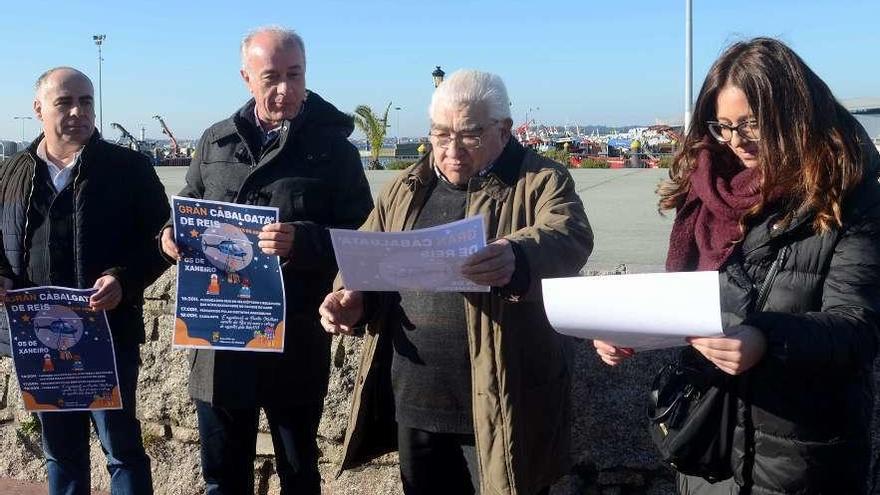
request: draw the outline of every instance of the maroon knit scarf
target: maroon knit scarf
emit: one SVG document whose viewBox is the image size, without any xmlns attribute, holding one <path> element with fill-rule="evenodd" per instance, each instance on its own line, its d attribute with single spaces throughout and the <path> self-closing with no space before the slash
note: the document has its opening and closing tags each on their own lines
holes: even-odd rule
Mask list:
<svg viewBox="0 0 880 495">
<path fill-rule="evenodd" d="M 690 190 L 684 204 L 678 209 L 672 229 L 666 264 L 667 271 L 717 270 L 732 254 L 737 241 L 743 236 L 738 223 L 743 215 L 760 201 L 759 176 L 757 169 L 746 168 L 737 160 L 712 155 L 707 148 L 698 153 L 696 167 L 690 177 Z"/>
</svg>

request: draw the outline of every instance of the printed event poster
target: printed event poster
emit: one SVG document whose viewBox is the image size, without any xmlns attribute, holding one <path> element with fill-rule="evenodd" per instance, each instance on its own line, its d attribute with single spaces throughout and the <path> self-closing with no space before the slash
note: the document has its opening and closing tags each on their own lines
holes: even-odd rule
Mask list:
<svg viewBox="0 0 880 495">
<path fill-rule="evenodd" d="M 263 254 L 258 245 L 258 236 L 263 226 L 278 221 L 278 208 L 263 207 L 193 199 L 174 196 L 172 200 L 175 239 L 182 256 L 178 263 L 176 316 L 173 347 L 224 349 L 246 351 L 283 352 L 285 307 L 284 289 L 279 257 Z"/>
<path fill-rule="evenodd" d="M 483 215 L 476 215 L 462 220 L 424 229 L 399 232 L 368 232 L 329 228 L 336 258 L 345 287 L 353 290 L 376 291 L 488 292 L 490 287 L 478 285 L 460 275 L 461 266 L 467 257 L 486 246 Z"/>
<path fill-rule="evenodd" d="M 96 312 L 89 307 L 89 298 L 97 289 L 80 290 L 57 287 L 37 287 L 7 291 L 5 310 L 8 319 L 12 354 L 24 404 L 28 411 L 78 411 L 122 408 L 112 337 L 104 311 Z"/>
</svg>

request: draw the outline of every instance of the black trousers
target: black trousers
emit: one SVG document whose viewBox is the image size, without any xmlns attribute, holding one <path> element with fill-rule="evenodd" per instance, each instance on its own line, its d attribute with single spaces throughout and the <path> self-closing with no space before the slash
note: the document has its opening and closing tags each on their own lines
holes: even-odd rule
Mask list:
<svg viewBox="0 0 880 495">
<path fill-rule="evenodd" d="M 401 477 L 404 493 L 408 495 L 442 495 L 450 494 L 471 495 L 479 492 L 479 476 L 473 435 L 466 435 L 447 433 L 436 433 L 398 425 L 398 441 Z"/>
<path fill-rule="evenodd" d="M 436 433 L 398 425 L 398 442 L 401 477 L 404 493 L 408 495 L 466 495 L 479 494 L 480 486 L 479 471 L 474 436 L 449 433 Z M 546 487 L 534 495 L 549 495 L 549 487 Z"/>
<path fill-rule="evenodd" d="M 254 492 L 254 465 L 260 408 L 233 409 L 218 407 L 195 399 L 200 434 L 202 470 L 206 486 L 206 495 L 240 495 Z M 320 495 L 320 475 L 317 468 L 318 456 L 316 437 L 322 411 L 322 404 L 283 408 L 270 407 L 264 408 L 272 437 L 276 463 L 276 470 L 279 475 L 282 495 Z"/>
</svg>

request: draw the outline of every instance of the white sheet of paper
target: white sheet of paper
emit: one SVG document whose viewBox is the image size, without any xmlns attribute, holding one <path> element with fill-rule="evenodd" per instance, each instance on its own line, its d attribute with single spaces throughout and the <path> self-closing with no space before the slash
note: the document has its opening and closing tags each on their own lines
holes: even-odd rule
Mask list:
<svg viewBox="0 0 880 495">
<path fill-rule="evenodd" d="M 488 292 L 490 287 L 477 285 L 460 275 L 460 268 L 465 258 L 486 246 L 483 216 L 479 215 L 454 222 L 429 228 L 402 232 L 366 232 L 329 228 L 336 259 L 346 289 L 365 291 L 483 292 Z"/>
<path fill-rule="evenodd" d="M 546 279 L 542 281 L 544 305 L 550 323 L 560 333 L 582 338 L 608 341 L 618 346 L 641 350 L 656 349 L 686 345 L 685 336 L 721 336 L 722 332 L 719 279 L 716 271 L 692 272 L 619 275 Z"/>
</svg>

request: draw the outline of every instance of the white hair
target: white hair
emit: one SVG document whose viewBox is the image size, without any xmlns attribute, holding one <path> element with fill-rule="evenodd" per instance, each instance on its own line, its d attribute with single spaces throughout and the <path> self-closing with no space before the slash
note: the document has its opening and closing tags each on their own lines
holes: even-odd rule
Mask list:
<svg viewBox="0 0 880 495">
<path fill-rule="evenodd" d="M 433 93 L 429 109 L 429 116 L 434 122 L 437 110 L 450 106 L 482 104 L 486 106 L 490 119 L 499 120 L 510 119 L 510 104 L 506 88 L 501 78 L 497 75 L 470 69 L 463 69 L 455 72 L 441 83 Z"/>
<path fill-rule="evenodd" d="M 242 68 L 247 69 L 246 64 L 247 52 L 253 39 L 257 36 L 263 34 L 268 34 L 272 35 L 278 39 L 282 46 L 288 48 L 297 47 L 301 52 L 305 61 L 305 48 L 303 38 L 293 30 L 274 25 L 269 25 L 256 28 L 248 33 L 242 40 L 240 48 Z"/>
</svg>

